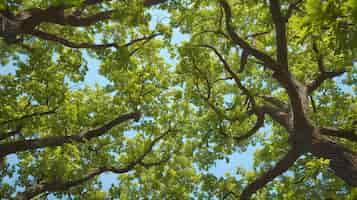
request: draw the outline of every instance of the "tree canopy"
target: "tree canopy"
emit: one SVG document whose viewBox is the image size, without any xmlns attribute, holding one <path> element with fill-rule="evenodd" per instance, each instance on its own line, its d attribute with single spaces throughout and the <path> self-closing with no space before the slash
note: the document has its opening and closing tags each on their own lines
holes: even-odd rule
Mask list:
<svg viewBox="0 0 357 200">
<path fill-rule="evenodd" d="M 0 199 L 46 199 L 50 196 L 60 199 L 286 199 L 357 199 L 357 96 L 357 0 L 351 0 L 141 0 L 32 0 L 1 0 L 0 5 L 0 143 Z M 218 177 L 209 170 L 217 160 L 225 160 L 231 166 L 230 157 L 244 151 L 251 146 L 255 146 L 254 167 L 248 170 L 236 165 L 236 173 Z M 99 74 L 109 80 L 104 83 L 74 87 L 84 82 L 92 63 L 88 59 L 99 61 Z M 107 190 L 103 189 L 103 180 L 100 176 L 109 172 L 115 174 L 117 181 Z M 189 39 L 177 42 L 175 38 L 176 33 L 186 34 Z M 164 19 L 154 21 L 154 14 L 165 13 Z"/>
</svg>

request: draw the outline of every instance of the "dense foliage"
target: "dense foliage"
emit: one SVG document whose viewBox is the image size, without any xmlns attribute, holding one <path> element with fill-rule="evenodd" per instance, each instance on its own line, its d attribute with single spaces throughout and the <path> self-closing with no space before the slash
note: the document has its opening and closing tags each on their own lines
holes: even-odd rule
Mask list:
<svg viewBox="0 0 357 200">
<path fill-rule="evenodd" d="M 0 5 L 1 28 L 0 33 L 0 199 L 45 199 L 49 196 L 64 199 L 307 199 L 357 199 L 357 132 L 357 86 L 357 0 L 248 0 L 68 0 L 64 1 L 52 0 L 1 0 Z M 235 166 L 236 173 L 217 178 L 210 170 L 217 160 L 225 160 L 229 166 L 231 155 L 246 151 L 252 145 L 256 146 L 253 170 Z M 96 75 L 107 79 L 96 84 L 84 85 L 94 62 L 99 62 L 99 70 Z M 118 179 L 109 189 L 104 189 L 101 175 L 111 173 Z M 187 36 L 187 40 L 177 39 L 182 34 Z M 157 15 L 162 15 L 162 19 L 157 20 Z"/>
</svg>

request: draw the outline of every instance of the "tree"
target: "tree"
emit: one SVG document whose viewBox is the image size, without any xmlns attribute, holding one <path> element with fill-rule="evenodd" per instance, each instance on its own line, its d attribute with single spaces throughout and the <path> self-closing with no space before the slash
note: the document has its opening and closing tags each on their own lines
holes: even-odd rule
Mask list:
<svg viewBox="0 0 357 200">
<path fill-rule="evenodd" d="M 103 199 L 107 197 L 125 199 L 149 198 L 154 199 L 209 199 L 215 197 L 221 199 L 270 199 L 315 199 L 322 197 L 354 199 L 356 195 L 357 178 L 356 87 L 356 40 L 357 2 L 353 0 L 344 1 L 284 0 L 254 1 L 227 0 L 177 1 L 153 0 L 117 1 L 101 0 L 56 1 L 39 0 L 35 1 L 7 1 L 1 4 L 1 61 L 3 65 L 10 63 L 13 73 L 1 73 L 0 122 L 1 196 L 15 199 L 44 198 L 53 192 L 57 197 Z M 207 171 L 215 162 L 256 143 L 260 148 L 255 154 L 253 172 L 238 168 L 236 176 L 216 177 Z M 100 60 L 100 73 L 110 81 L 107 85 L 75 89 L 70 87 L 83 81 L 88 70 L 86 56 Z M 157 23 L 154 28 L 149 25 L 153 6 L 169 13 L 170 23 Z M 102 188 L 99 175 L 107 172 L 117 173 L 119 181 L 106 192 Z M 190 35 L 189 40 L 176 45 L 170 42 L 174 27 Z M 159 54 L 162 49 L 168 50 L 179 62 L 173 67 Z M 3 177 L 16 176 L 16 184 L 7 183 Z M 16 155 L 15 164 L 6 160 L 11 153 Z"/>
</svg>

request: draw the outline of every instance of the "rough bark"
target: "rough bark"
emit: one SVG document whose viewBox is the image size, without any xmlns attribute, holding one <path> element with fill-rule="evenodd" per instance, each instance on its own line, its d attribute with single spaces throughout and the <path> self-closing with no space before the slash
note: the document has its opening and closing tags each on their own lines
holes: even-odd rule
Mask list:
<svg viewBox="0 0 357 200">
<path fill-rule="evenodd" d="M 21 11 L 16 15 L 6 10 L 0 10 L 0 23 L 1 21 L 0 37 L 4 38 L 6 42 L 11 44 L 14 43 L 21 42 L 21 36 L 27 34 L 35 36 L 39 35 L 43 37 L 41 38 L 47 39 L 60 38 L 59 36 L 53 35 L 47 35 L 43 33 L 39 33 L 36 29 L 37 26 L 43 23 L 50 23 L 67 26 L 81 27 L 85 27 L 90 26 L 96 23 L 111 19 L 113 14 L 115 10 L 102 11 L 89 16 L 82 16 L 81 10 L 88 6 L 99 4 L 106 1 L 104 0 L 88 0 L 83 2 L 82 6 L 74 12 L 70 13 L 66 12 L 66 9 L 71 8 L 71 6 L 63 5 L 50 7 L 46 9 L 35 8 Z M 148 7 L 157 5 L 165 2 L 168 0 L 143 0 L 144 6 Z M 73 45 L 64 39 L 57 41 L 74 47 L 79 45 Z M 88 46 L 88 44 L 82 44 L 83 46 Z"/>
<path fill-rule="evenodd" d="M 290 72 L 288 68 L 288 62 L 286 28 L 286 23 L 293 10 L 301 1 L 289 5 L 287 17 L 282 15 L 279 0 L 270 0 L 270 9 L 275 27 L 276 34 L 277 60 L 275 60 L 263 52 L 251 46 L 236 33 L 232 21 L 232 14 L 230 6 L 226 0 L 220 0 L 220 3 L 225 13 L 225 18 L 226 30 L 232 42 L 257 59 L 260 60 L 265 67 L 273 71 L 273 76 L 286 91 L 289 97 L 291 109 L 284 106 L 279 102 L 268 98 L 264 99 L 276 106 L 275 108 L 266 105 L 255 108 L 264 110 L 264 113 L 269 114 L 272 119 L 284 127 L 290 135 L 289 143 L 295 148 L 290 152 L 273 168 L 264 174 L 255 181 L 247 186 L 241 195 L 241 199 L 249 199 L 252 194 L 261 188 L 275 177 L 281 174 L 289 168 L 300 155 L 310 152 L 315 156 L 325 158 L 330 160 L 330 167 L 336 175 L 341 178 L 348 184 L 352 186 L 356 186 L 357 180 L 357 154 L 334 141 L 322 135 L 325 135 L 347 139 L 351 141 L 356 141 L 356 137 L 355 130 L 341 130 L 334 128 L 323 128 L 315 127 L 311 121 L 309 114 L 309 95 L 323 84 L 323 82 L 345 73 L 347 69 L 343 69 L 333 72 L 327 72 L 324 70 L 322 57 L 318 57 L 318 64 L 320 69 L 320 73 L 314 81 L 306 85 L 296 80 Z"/>
<path fill-rule="evenodd" d="M 342 179 L 349 185 L 353 187 L 357 187 L 357 152 L 352 151 L 332 140 L 325 137 L 319 137 L 314 139 L 311 151 L 311 153 L 317 157 L 328 159 L 331 161 L 329 167 L 333 170 L 334 174 Z"/>
<path fill-rule="evenodd" d="M 302 154 L 294 148 L 288 152 L 280 161 L 278 161 L 276 165 L 250 184 L 244 189 L 240 197 L 241 200 L 246 200 L 250 199 L 250 196 L 256 192 L 258 190 L 263 187 L 269 182 L 273 180 L 276 177 L 280 175 L 289 169 L 299 157 Z"/>
</svg>

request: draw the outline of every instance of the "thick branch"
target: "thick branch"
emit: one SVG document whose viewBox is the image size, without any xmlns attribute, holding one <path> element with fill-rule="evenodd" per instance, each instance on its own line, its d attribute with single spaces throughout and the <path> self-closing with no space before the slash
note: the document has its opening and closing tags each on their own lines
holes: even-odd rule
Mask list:
<svg viewBox="0 0 357 200">
<path fill-rule="evenodd" d="M 270 0 L 270 11 L 272 15 L 273 21 L 275 25 L 275 30 L 276 34 L 275 37 L 277 48 L 277 61 L 285 68 L 289 67 L 288 66 L 288 54 L 287 47 L 286 26 L 286 22 L 283 15 L 281 13 L 280 3 L 279 0 Z"/>
<path fill-rule="evenodd" d="M 281 71 L 281 69 L 280 64 L 279 64 L 273 59 L 268 55 L 254 48 L 248 44 L 245 40 L 238 36 L 238 35 L 235 31 L 232 25 L 232 14 L 231 9 L 227 1 L 225 0 L 220 0 L 220 2 L 225 12 L 226 18 L 226 28 L 229 36 L 234 44 L 238 45 L 250 54 L 252 55 L 259 60 L 260 60 L 270 69 L 274 71 Z"/>
<path fill-rule="evenodd" d="M 262 106 L 257 106 L 256 108 L 257 112 L 261 112 L 266 114 L 270 116 L 271 119 L 278 123 L 286 129 L 289 133 L 293 130 L 293 125 L 292 127 L 291 120 L 289 114 L 289 112 L 287 112 L 281 108 L 275 107 L 268 105 L 264 105 Z"/>
<path fill-rule="evenodd" d="M 2 37 L 9 43 L 17 43 L 20 39 L 18 36 L 25 34 L 30 34 L 34 31 L 37 26 L 43 23 L 52 23 L 67 26 L 83 27 L 90 26 L 98 22 L 102 22 L 112 18 L 112 14 L 117 11 L 113 10 L 102 11 L 92 15 L 88 16 L 82 16 L 82 10 L 87 6 L 98 4 L 103 2 L 106 0 L 87 0 L 73 12 L 69 13 L 68 14 L 67 9 L 75 6 L 71 5 L 66 5 L 52 6 L 46 9 L 33 8 L 19 12 L 16 16 L 12 13 L 7 12 L 4 10 L 0 10 L 0 20 L 3 24 L 2 28 L 0 32 L 0 37 Z M 151 6 L 166 2 L 166 0 L 143 0 L 144 6 Z"/>
<path fill-rule="evenodd" d="M 290 168 L 299 157 L 300 153 L 293 148 L 293 149 L 288 152 L 275 166 L 268 171 L 253 182 L 248 185 L 243 191 L 240 197 L 241 200 L 247 200 L 251 197 L 250 196 L 263 187 L 268 183 L 278 176 L 282 174 Z"/>
<path fill-rule="evenodd" d="M 30 150 L 47 147 L 51 147 L 60 146 L 66 143 L 75 142 L 83 143 L 90 139 L 98 137 L 104 134 L 111 129 L 116 126 L 122 123 L 132 119 L 138 120 L 141 114 L 138 112 L 135 112 L 123 115 L 122 115 L 111 121 L 99 127 L 94 128 L 88 131 L 83 132 L 75 135 L 63 136 L 54 136 L 43 138 L 37 139 L 33 139 L 11 142 L 0 144 L 0 157 L 2 157 L 12 153 L 15 153 Z"/>
<path fill-rule="evenodd" d="M 153 146 L 165 136 L 166 136 L 168 132 L 166 132 L 160 136 L 156 138 L 151 142 L 149 146 L 139 157 L 132 161 L 124 167 L 121 168 L 112 166 L 102 167 L 97 168 L 92 170 L 81 178 L 64 182 L 43 183 L 35 185 L 29 188 L 24 192 L 18 194 L 16 199 L 22 200 L 23 199 L 29 199 L 34 197 L 44 192 L 66 191 L 73 187 L 80 185 L 86 182 L 91 180 L 101 174 L 106 172 L 110 172 L 118 174 L 126 173 L 134 169 L 137 165 L 141 165 L 147 168 L 160 165 L 169 160 L 169 157 L 160 160 L 156 162 L 152 162 L 148 163 L 143 162 L 144 158 L 153 151 Z"/>
<path fill-rule="evenodd" d="M 349 185 L 353 187 L 357 187 L 357 153 L 347 148 L 340 144 L 336 143 L 336 142 L 325 137 L 321 137 L 319 138 L 315 138 L 312 145 L 311 152 L 314 156 L 325 158 L 330 160 L 329 167 L 333 170 L 334 174 L 342 179 Z"/>
<path fill-rule="evenodd" d="M 301 11 L 298 7 L 298 5 L 302 3 L 304 1 L 302 0 L 297 0 L 296 2 L 292 3 L 289 4 L 286 16 L 285 17 L 285 18 L 287 22 L 292 15 L 294 10 L 298 10 Z"/>
<path fill-rule="evenodd" d="M 108 10 L 110 11 L 105 11 L 86 17 L 81 17 L 74 15 L 64 15 L 66 14 L 60 15 L 54 16 L 54 15 L 46 19 L 42 19 L 42 23 L 44 22 L 48 22 L 63 25 L 82 27 L 90 26 L 98 22 L 104 21 L 110 19 L 115 11 L 113 10 Z"/>
<path fill-rule="evenodd" d="M 320 133 L 327 136 L 331 136 L 341 138 L 347 139 L 351 141 L 357 142 L 357 138 L 356 129 L 341 129 L 330 127 L 322 127 L 324 128 L 320 128 Z"/>
<path fill-rule="evenodd" d="M 237 34 L 234 29 L 232 25 L 232 14 L 230 6 L 226 0 L 219 0 L 225 12 L 226 16 L 226 28 L 229 35 L 233 43 L 239 46 L 259 60 L 263 62 L 265 66 L 274 72 L 273 76 L 286 90 L 290 98 L 294 116 L 294 123 L 298 126 L 303 126 L 310 125 L 309 119 L 308 119 L 306 114 L 308 106 L 307 101 L 308 103 L 305 86 L 295 79 L 293 76 L 283 64 L 274 60 L 268 55 L 263 52 L 256 49 L 252 47 Z"/>
</svg>

